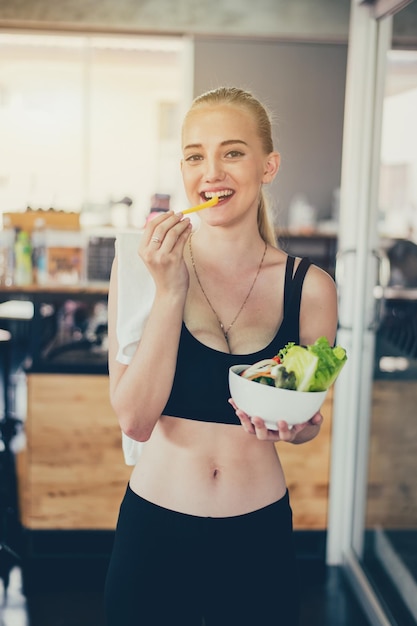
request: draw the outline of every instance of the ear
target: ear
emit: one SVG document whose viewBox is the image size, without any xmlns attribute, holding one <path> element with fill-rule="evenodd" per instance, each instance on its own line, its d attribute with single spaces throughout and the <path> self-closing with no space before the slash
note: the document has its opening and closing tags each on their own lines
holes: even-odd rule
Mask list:
<svg viewBox="0 0 417 626">
<path fill-rule="evenodd" d="M 267 157 L 265 163 L 265 167 L 264 174 L 262 179 L 262 183 L 268 183 L 272 182 L 276 175 L 279 169 L 280 165 L 281 158 L 279 152 L 271 152 Z"/>
</svg>

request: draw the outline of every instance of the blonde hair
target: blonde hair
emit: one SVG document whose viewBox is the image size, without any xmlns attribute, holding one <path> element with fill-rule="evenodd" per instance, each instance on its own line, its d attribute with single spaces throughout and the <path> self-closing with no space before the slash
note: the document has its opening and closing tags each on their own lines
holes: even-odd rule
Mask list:
<svg viewBox="0 0 417 626">
<path fill-rule="evenodd" d="M 261 140 L 265 154 L 271 153 L 274 149 L 272 137 L 272 126 L 270 116 L 266 109 L 257 98 L 255 98 L 251 92 L 235 87 L 220 87 L 201 94 L 194 99 L 188 112 L 185 117 L 184 122 L 185 123 L 190 113 L 196 109 L 204 106 L 226 104 L 242 108 L 249 112 L 253 117 L 256 123 L 258 135 Z M 263 190 L 261 191 L 258 207 L 257 220 L 259 232 L 263 240 L 271 245 L 276 246 L 277 244 L 274 224 L 270 213 L 268 201 Z"/>
</svg>

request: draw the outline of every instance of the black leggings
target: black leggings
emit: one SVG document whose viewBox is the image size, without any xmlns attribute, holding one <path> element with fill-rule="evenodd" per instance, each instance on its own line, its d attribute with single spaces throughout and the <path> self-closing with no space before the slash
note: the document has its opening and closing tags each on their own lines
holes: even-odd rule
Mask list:
<svg viewBox="0 0 417 626">
<path fill-rule="evenodd" d="M 113 550 L 108 570 L 105 588 L 105 607 L 108 626 L 232 626 L 296 626 L 298 622 L 298 589 L 292 530 L 292 513 L 287 494 L 277 502 L 249 514 L 222 518 L 201 517 L 175 512 L 151 503 L 138 496 L 128 486 L 120 511 Z"/>
</svg>

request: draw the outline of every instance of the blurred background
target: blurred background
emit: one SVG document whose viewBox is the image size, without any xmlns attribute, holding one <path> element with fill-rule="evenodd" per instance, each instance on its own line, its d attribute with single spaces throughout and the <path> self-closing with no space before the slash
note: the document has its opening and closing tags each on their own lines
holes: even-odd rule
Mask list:
<svg viewBox="0 0 417 626">
<path fill-rule="evenodd" d="M 358 282 L 365 270 L 348 264 L 366 229 L 369 210 L 372 234 L 369 238 L 376 284 L 367 289 L 374 297 L 369 373 L 362 373 L 370 404 L 354 416 L 364 427 L 365 437 L 357 435 L 353 419 L 338 416 L 332 393 L 324 406 L 326 420 L 321 437 L 311 443 L 308 453 L 296 449 L 282 451 L 293 501 L 299 555 L 304 564 L 342 563 L 343 554 L 326 550 L 332 499 L 341 519 L 347 509 L 329 494 L 340 472 L 355 475 L 354 463 L 343 466 L 345 448 L 362 450 L 367 462 L 357 465 L 355 514 L 361 520 L 351 546 L 393 625 L 417 624 L 416 565 L 417 492 L 415 458 L 415 408 L 417 365 L 417 3 L 398 0 L 258 0 L 255 7 L 251 0 L 152 0 L 90 0 L 0 0 L 0 345 L 3 400 L 0 446 L 0 572 L 6 586 L 17 562 L 22 568 L 26 598 L 31 602 L 35 625 L 49 626 L 38 594 L 65 589 L 100 590 L 112 539 L 117 510 L 130 470 L 122 464 L 119 430 L 107 399 L 107 289 L 117 230 L 138 230 L 154 212 L 187 208 L 179 169 L 181 120 L 193 97 L 219 85 L 235 85 L 251 90 L 268 106 L 273 118 L 275 148 L 282 154 L 282 168 L 269 190 L 278 243 L 290 253 L 309 257 L 344 287 L 342 265 Z M 352 120 L 349 105 L 349 65 L 356 43 L 352 15 L 359 6 L 373 18 L 372 7 L 389 5 L 390 34 L 382 70 L 368 66 L 364 47 L 363 86 L 379 84 L 381 97 L 367 110 L 365 97 Z M 360 161 L 361 153 L 345 152 L 374 122 L 378 126 L 373 161 Z M 348 189 L 365 187 L 370 179 L 377 181 L 375 197 L 362 206 Z M 336 446 L 338 424 L 349 423 L 341 450 Z M 342 381 L 339 397 L 362 396 Z M 391 426 L 399 406 L 405 428 L 400 432 Z M 342 305 L 341 332 L 352 323 Z M 345 173 L 356 165 L 359 171 L 352 181 Z"/>
</svg>

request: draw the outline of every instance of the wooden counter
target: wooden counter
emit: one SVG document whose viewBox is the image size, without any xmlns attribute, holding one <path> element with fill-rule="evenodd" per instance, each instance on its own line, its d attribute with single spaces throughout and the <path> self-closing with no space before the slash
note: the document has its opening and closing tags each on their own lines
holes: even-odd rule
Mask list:
<svg viewBox="0 0 417 626">
<path fill-rule="evenodd" d="M 100 375 L 30 374 L 27 378 L 28 388 L 28 412 L 26 426 L 27 448 L 17 456 L 18 481 L 22 523 L 26 529 L 114 529 L 120 504 L 132 469 L 124 464 L 121 446 L 121 433 L 108 398 L 108 377 Z"/>
<path fill-rule="evenodd" d="M 276 444 L 287 481 L 293 513 L 294 528 L 298 530 L 326 530 L 327 524 L 331 444 L 333 392 L 331 388 L 321 409 L 324 419 L 319 435 L 311 441 L 300 445 L 294 445 L 282 443 Z"/>
<path fill-rule="evenodd" d="M 17 460 L 23 526 L 30 529 L 114 529 L 119 505 L 132 469 L 125 465 L 121 447 L 121 433 L 108 398 L 108 377 L 101 375 L 28 374 L 27 448 L 19 454 Z M 416 519 L 417 493 L 413 471 L 415 455 L 415 436 L 417 425 L 415 418 L 416 381 L 374 381 L 372 437 L 370 452 L 367 527 L 382 526 L 389 528 L 410 527 L 410 519 Z M 297 446 L 281 443 L 277 444 L 290 492 L 295 528 L 299 530 L 326 530 L 327 523 L 331 444 L 333 394 L 331 389 L 322 408 L 324 422 L 319 436 L 310 442 Z M 393 417 L 401 410 L 401 427 L 394 426 Z"/>
<path fill-rule="evenodd" d="M 29 529 L 114 529 L 119 506 L 132 469 L 125 465 L 122 453 L 120 429 L 108 398 L 108 377 L 100 375 L 33 374 L 28 375 L 27 449 L 18 455 L 18 472 L 22 520 L 24 526 Z M 323 407 L 325 421 L 320 434 L 315 440 L 300 446 L 277 444 L 290 488 L 295 527 L 299 529 L 325 529 L 327 516 L 332 398 L 330 393 Z"/>
</svg>

